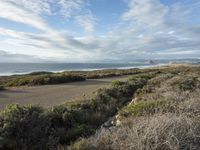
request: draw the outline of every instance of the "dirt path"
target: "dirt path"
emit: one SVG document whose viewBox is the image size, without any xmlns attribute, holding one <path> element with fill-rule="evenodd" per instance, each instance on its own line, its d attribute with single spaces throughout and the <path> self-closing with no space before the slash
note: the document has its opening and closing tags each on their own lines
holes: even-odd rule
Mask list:
<svg viewBox="0 0 200 150">
<path fill-rule="evenodd" d="M 47 107 L 61 104 L 69 100 L 80 97 L 84 94 L 86 95 L 90 95 L 91 94 L 99 88 L 108 87 L 113 80 L 126 80 L 128 76 L 123 76 L 121 77 L 113 77 L 101 79 L 92 79 L 80 82 L 69 83 L 65 84 L 53 85 L 49 85 L 33 87 L 21 87 L 0 92 L 0 110 L 4 109 L 8 104 L 17 103 L 21 105 L 32 104 L 38 104 L 41 106 Z"/>
</svg>

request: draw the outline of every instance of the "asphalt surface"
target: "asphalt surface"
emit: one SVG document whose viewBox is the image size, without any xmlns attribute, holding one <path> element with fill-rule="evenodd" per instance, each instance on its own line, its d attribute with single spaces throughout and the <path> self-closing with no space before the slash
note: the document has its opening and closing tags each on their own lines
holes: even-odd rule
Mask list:
<svg viewBox="0 0 200 150">
<path fill-rule="evenodd" d="M 94 92 L 100 88 L 109 87 L 111 82 L 114 80 L 122 80 L 122 81 L 127 79 L 127 76 L 123 76 L 119 77 L 112 77 L 100 79 L 90 79 L 85 81 L 69 83 L 64 84 L 52 85 L 39 86 L 31 87 L 24 87 L 12 88 L 4 91 L 0 91 L 0 110 L 4 109 L 8 104 L 11 104 L 16 103 L 21 105 L 25 105 L 29 104 L 38 105 L 45 107 L 48 107 L 56 105 L 62 104 L 69 100 L 76 99 L 84 95 L 90 95 Z"/>
</svg>

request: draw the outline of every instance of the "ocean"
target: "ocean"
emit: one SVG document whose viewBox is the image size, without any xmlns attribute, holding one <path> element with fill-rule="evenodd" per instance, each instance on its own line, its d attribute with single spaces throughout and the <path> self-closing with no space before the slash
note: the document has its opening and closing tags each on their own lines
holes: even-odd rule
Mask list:
<svg viewBox="0 0 200 150">
<path fill-rule="evenodd" d="M 138 63 L 0 63 L 0 76 L 7 75 L 21 74 L 25 74 L 33 72 L 38 72 L 42 71 L 53 72 L 72 71 L 90 71 L 94 70 L 111 69 L 120 69 L 137 68 L 141 68 L 143 67 L 154 66 L 150 64 Z"/>
<path fill-rule="evenodd" d="M 153 66 L 164 65 L 169 63 L 170 62 L 169 60 L 161 61 L 155 60 L 157 61 L 153 61 L 153 63 L 150 63 L 146 61 L 135 62 L 129 63 L 0 63 L 0 76 L 9 75 L 21 74 L 25 74 L 33 72 L 38 72 L 42 71 L 53 72 L 72 71 L 90 71 L 94 70 L 111 69 L 119 69 L 138 68 L 143 68 Z"/>
</svg>

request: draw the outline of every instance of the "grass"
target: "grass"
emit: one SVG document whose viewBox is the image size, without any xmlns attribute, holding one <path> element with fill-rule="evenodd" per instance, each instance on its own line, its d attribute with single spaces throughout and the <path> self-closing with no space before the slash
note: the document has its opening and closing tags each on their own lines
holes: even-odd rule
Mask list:
<svg viewBox="0 0 200 150">
<path fill-rule="evenodd" d="M 54 84 L 58 84 L 72 82 L 79 81 L 83 81 L 86 79 L 80 76 L 70 75 L 59 74 L 57 75 L 54 74 L 50 75 L 51 74 L 46 74 L 44 75 L 34 75 L 22 77 L 16 77 L 12 79 L 11 79 L 4 83 L 6 87 L 21 86 L 32 86 L 41 85 Z"/>
<path fill-rule="evenodd" d="M 55 149 L 56 146 L 60 145 L 67 145 L 81 137 L 87 137 L 95 133 L 98 128 L 111 117 L 112 117 L 117 113 L 118 109 L 120 109 L 129 102 L 131 101 L 132 96 L 137 89 L 143 87 L 147 82 L 148 79 L 140 78 L 133 81 L 124 82 L 123 84 L 106 89 L 102 89 L 98 90 L 95 96 L 91 99 L 86 100 L 81 103 L 77 103 L 70 105 L 62 105 L 58 106 L 48 109 L 44 109 L 38 106 L 26 106 L 12 105 L 7 107 L 0 115 L 0 149 Z"/>
<path fill-rule="evenodd" d="M 159 149 L 170 150 L 175 149 L 180 150 L 191 149 L 198 150 L 200 146 L 199 139 L 200 131 L 199 129 L 200 125 L 199 118 L 191 119 L 182 115 L 179 116 L 170 114 L 163 115 L 158 115 L 152 116 L 147 119 L 146 117 L 141 117 L 136 120 L 132 120 L 132 126 L 128 125 L 124 125 L 117 128 L 103 129 L 99 132 L 98 132 L 92 137 L 88 139 L 82 139 L 73 145 L 65 149 L 72 150 L 128 150 L 126 149 L 135 150 L 144 150 L 148 149 L 155 150 L 161 150 Z"/>
<path fill-rule="evenodd" d="M 0 113 L 0 148 L 5 150 L 9 149 L 27 149 L 34 150 L 38 149 L 79 150 L 134 150 L 143 150 L 147 149 L 158 150 L 162 149 L 166 150 L 177 149 L 200 149 L 199 136 L 200 138 L 200 98 L 199 76 L 200 72 L 199 67 L 188 67 L 183 66 L 175 68 L 153 69 L 146 69 L 139 71 L 140 73 L 131 76 L 128 81 L 124 82 L 117 81 L 113 81 L 112 87 L 98 90 L 94 97 L 90 98 L 85 97 L 85 100 L 74 102 L 69 105 L 65 104 L 47 109 L 44 109 L 38 106 L 26 106 L 12 105 L 7 107 L 4 111 Z M 44 76 L 57 76 L 57 74 L 48 74 Z M 110 73 L 109 71 L 105 71 L 105 77 Z M 89 77 L 94 77 L 90 72 Z M 80 76 L 80 72 L 77 72 Z"/>
<path fill-rule="evenodd" d="M 111 84 L 113 87 L 117 87 L 120 86 L 124 84 L 124 82 L 116 80 L 115 80 L 114 81 L 113 80 Z"/>
<path fill-rule="evenodd" d="M 133 80 L 140 78 L 150 79 L 154 77 L 159 73 L 157 72 L 150 73 L 152 72 L 148 73 L 146 73 L 138 75 L 135 75 L 129 76 L 129 79 L 130 81 Z"/>
<path fill-rule="evenodd" d="M 21 86 L 35 86 L 39 85 L 56 84 L 72 82 L 79 81 L 83 81 L 87 79 L 94 79 L 117 76 L 127 75 L 136 74 L 142 72 L 138 69 L 131 69 L 123 70 L 113 69 L 109 69 L 111 70 L 107 70 L 89 71 L 68 71 L 60 73 L 44 72 L 34 72 L 29 74 L 23 75 L 4 76 L 0 77 L 0 85 L 2 85 L 6 87 Z"/>
<path fill-rule="evenodd" d="M 133 101 L 119 110 L 114 120 L 115 120 L 116 125 L 111 127 L 105 127 L 98 130 L 95 135 L 88 138 L 81 138 L 74 143 L 67 147 L 63 147 L 64 149 L 71 150 L 124 150 L 128 149 L 135 150 L 141 149 L 142 150 L 148 149 L 155 150 L 166 149 L 164 150 L 178 149 L 192 149 L 196 150 L 200 148 L 199 138 L 200 134 L 200 124 L 199 120 L 200 112 L 200 98 L 199 75 L 200 71 L 198 67 L 194 68 L 186 67 L 180 67 L 176 68 L 169 68 L 160 71 L 163 73 L 159 73 L 153 78 L 148 80 L 147 84 L 138 90 L 134 95 Z M 134 80 L 134 76 L 130 78 Z"/>
<path fill-rule="evenodd" d="M 161 100 L 159 101 L 147 101 L 139 102 L 135 104 L 133 103 L 129 105 L 128 106 L 123 108 L 119 113 L 120 113 L 120 116 L 126 116 L 124 117 L 133 116 L 142 116 L 154 114 L 157 112 L 160 112 L 162 108 L 162 112 L 165 109 L 169 109 L 170 106 L 170 109 L 172 105 L 176 105 L 172 103 L 174 102 L 169 101 L 165 101 Z"/>
</svg>

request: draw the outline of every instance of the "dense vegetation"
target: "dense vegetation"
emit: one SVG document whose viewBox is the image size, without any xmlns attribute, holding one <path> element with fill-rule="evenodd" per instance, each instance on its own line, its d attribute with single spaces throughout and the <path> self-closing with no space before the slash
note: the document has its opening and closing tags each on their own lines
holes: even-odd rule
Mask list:
<svg viewBox="0 0 200 150">
<path fill-rule="evenodd" d="M 166 150 L 177 149 L 191 149 L 198 150 L 200 147 L 199 136 L 200 138 L 200 98 L 200 67 L 187 67 L 181 66 L 179 67 L 171 67 L 159 69 L 146 69 L 138 71 L 138 73 L 129 77 L 128 81 L 124 82 L 118 81 L 112 81 L 112 88 L 102 89 L 98 90 L 94 97 L 85 99 L 76 103 L 62 105 L 54 107 L 48 109 L 44 109 L 38 106 L 28 106 L 10 105 L 5 110 L 0 113 L 0 149 L 5 150 L 46 150 L 50 149 L 67 150 L 125 150 L 129 149 L 134 150 L 142 149 L 141 150 L 149 149 L 156 150 L 164 149 Z"/>
<path fill-rule="evenodd" d="M 0 90 L 4 90 L 5 89 L 3 85 L 2 87 L 0 84 Z"/>
<path fill-rule="evenodd" d="M 82 81 L 86 79 L 80 76 L 73 75 L 57 74 L 53 75 L 55 74 L 48 75 L 50 74 L 45 74 L 43 75 L 32 75 L 20 76 L 8 78 L 8 79 L 3 81 L 2 85 L 6 87 L 20 86 L 24 86 L 26 85 L 31 86 L 40 85 L 53 84 L 68 83 L 66 82 Z"/>
<path fill-rule="evenodd" d="M 66 149 L 73 150 L 128 150 L 126 149 L 135 150 L 144 150 L 148 149 L 153 150 L 162 150 L 160 149 L 169 150 L 185 150 L 189 149 L 196 150 L 200 149 L 200 117 L 199 119 L 200 113 L 200 67 L 180 67 L 178 68 L 168 68 L 160 71 L 162 72 L 154 78 L 150 79 L 146 85 L 135 93 L 132 102 L 118 111 L 118 115 L 116 115 L 114 126 L 108 128 L 105 127 L 98 130 L 95 135 L 89 138 L 84 138 L 79 140 Z"/>
<path fill-rule="evenodd" d="M 115 115 L 118 110 L 123 107 L 126 103 L 130 101 L 134 92 L 138 89 L 143 87 L 146 83 L 150 77 L 142 75 L 128 81 L 118 84 L 114 84 L 112 88 L 106 89 L 102 89 L 98 90 L 95 96 L 91 99 L 86 99 L 81 103 L 69 105 L 63 105 L 54 107 L 46 110 L 41 108 L 37 106 L 27 106 L 11 105 L 6 108 L 0 115 L 0 149 L 6 150 L 9 149 L 15 149 L 24 150 L 28 149 L 32 150 L 39 149 L 55 149 L 59 145 L 68 145 L 73 141 L 80 137 L 86 137 L 92 134 L 94 134 L 96 129 L 97 129 L 105 122 L 111 117 Z"/>
<path fill-rule="evenodd" d="M 34 72 L 29 74 L 23 75 L 4 76 L 0 77 L 0 86 L 3 87 L 23 86 L 34 86 L 39 85 L 56 84 L 72 82 L 77 81 L 83 81 L 86 79 L 90 79 L 108 77 L 119 76 L 124 75 L 128 75 L 135 74 L 140 72 L 140 70 L 136 69 L 130 69 L 124 70 L 113 69 L 109 70 L 105 70 L 89 71 L 69 71 L 60 73 L 44 72 Z"/>
</svg>

